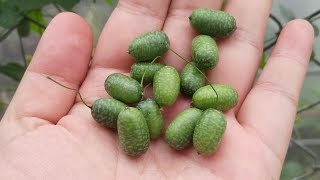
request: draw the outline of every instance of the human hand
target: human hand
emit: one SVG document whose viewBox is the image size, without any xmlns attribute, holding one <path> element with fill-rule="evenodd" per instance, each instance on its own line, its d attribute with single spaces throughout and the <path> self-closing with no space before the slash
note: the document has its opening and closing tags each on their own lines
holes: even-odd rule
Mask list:
<svg viewBox="0 0 320 180">
<path fill-rule="evenodd" d="M 0 179 L 136 179 L 278 179 L 287 149 L 295 117 L 298 99 L 308 65 L 313 43 L 313 33 L 311 25 L 302 20 L 295 20 L 287 24 L 280 36 L 273 52 L 259 79 L 253 85 L 263 48 L 263 40 L 272 0 L 254 1 L 245 3 L 241 0 L 229 0 L 225 10 L 237 19 L 237 30 L 230 38 L 218 41 L 220 57 L 217 67 L 207 74 L 211 82 L 229 84 L 236 88 L 239 94 L 239 101 L 237 107 L 225 113 L 228 124 L 220 147 L 216 153 L 209 157 L 200 157 L 192 147 L 179 153 L 171 149 L 162 138 L 152 142 L 147 153 L 138 158 L 132 158 L 123 153 L 119 147 L 116 133 L 99 125 L 91 118 L 90 109 L 83 105 L 77 96 L 76 92 L 63 88 L 42 76 L 47 74 L 65 85 L 79 89 L 86 102 L 92 104 L 95 99 L 108 96 L 103 87 L 105 78 L 113 72 L 129 73 L 130 67 L 134 62 L 127 53 L 127 48 L 132 39 L 145 32 L 161 28 L 170 38 L 171 48 L 190 59 L 191 41 L 196 34 L 189 25 L 188 17 L 193 9 L 200 7 L 219 8 L 223 0 L 203 0 L 199 1 L 167 0 L 120 0 L 102 33 L 91 63 L 92 45 L 92 35 L 89 27 L 81 17 L 71 13 L 63 13 L 54 18 L 44 33 L 33 58 L 0 124 Z M 174 106 L 165 109 L 166 124 L 181 111 L 190 106 L 190 100 L 180 97 Z M 169 51 L 163 58 L 164 62 L 181 70 L 185 63 Z"/>
</svg>

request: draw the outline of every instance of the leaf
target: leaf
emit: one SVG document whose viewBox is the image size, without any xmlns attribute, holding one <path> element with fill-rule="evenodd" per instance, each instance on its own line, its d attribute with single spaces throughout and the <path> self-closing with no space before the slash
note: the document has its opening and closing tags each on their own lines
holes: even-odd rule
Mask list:
<svg viewBox="0 0 320 180">
<path fill-rule="evenodd" d="M 260 62 L 259 68 L 262 69 L 264 68 L 267 62 L 267 54 L 264 52 L 262 56 L 262 58 Z"/>
<path fill-rule="evenodd" d="M 39 8 L 38 10 L 34 10 L 30 11 L 27 15 L 30 19 L 32 19 L 45 26 L 47 26 L 47 24 L 43 17 L 42 11 Z M 35 32 L 39 34 L 41 36 L 43 34 L 44 30 L 45 29 L 41 28 L 33 23 L 30 23 L 30 29 Z"/>
<path fill-rule="evenodd" d="M 316 38 L 319 34 L 319 28 L 317 27 L 318 26 L 313 23 L 311 23 L 313 27 L 314 31 L 314 34 Z"/>
<path fill-rule="evenodd" d="M 294 123 L 295 125 L 300 123 L 301 121 L 301 117 L 298 115 L 296 115 Z"/>
<path fill-rule="evenodd" d="M 79 1 L 80 0 L 50 0 L 54 3 L 60 5 L 63 9 L 67 10 L 71 10 Z"/>
<path fill-rule="evenodd" d="M 9 3 L 0 3 L 0 26 L 4 27 L 2 28 L 10 29 L 14 26 L 16 26 L 22 19 L 23 17 L 11 6 L 7 4 Z"/>
<path fill-rule="evenodd" d="M 24 21 L 20 22 L 20 24 L 17 29 L 18 33 L 21 37 L 27 37 L 29 35 L 30 31 L 30 23 L 26 20 L 22 20 Z"/>
<path fill-rule="evenodd" d="M 284 5 L 281 4 L 279 5 L 280 13 L 282 16 L 286 21 L 290 21 L 294 19 L 295 19 L 295 15 L 291 10 L 284 6 Z"/>
<path fill-rule="evenodd" d="M 113 3 L 113 0 L 105 0 L 106 3 L 111 4 Z"/>
<path fill-rule="evenodd" d="M 23 66 L 17 63 L 8 63 L 4 65 L 0 65 L 0 73 L 1 73 L 13 79 L 13 80 L 20 81 L 23 76 L 25 69 Z"/>
</svg>

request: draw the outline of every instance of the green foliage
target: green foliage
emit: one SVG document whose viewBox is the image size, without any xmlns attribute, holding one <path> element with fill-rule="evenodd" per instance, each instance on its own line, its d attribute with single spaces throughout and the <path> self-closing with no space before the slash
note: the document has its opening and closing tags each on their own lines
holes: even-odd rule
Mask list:
<svg viewBox="0 0 320 180">
<path fill-rule="evenodd" d="M 280 179 L 283 180 L 289 180 L 295 177 L 303 174 L 304 173 L 303 166 L 297 162 L 296 162 L 292 160 L 288 161 L 287 161 L 283 167 L 281 174 L 281 175 Z"/>
<path fill-rule="evenodd" d="M 28 13 L 27 16 L 28 17 L 36 21 L 41 24 L 46 26 L 47 24 L 43 17 L 43 15 L 40 9 L 36 9 L 38 10 L 33 10 Z M 35 32 L 39 34 L 40 35 L 42 35 L 44 31 L 44 29 L 38 26 L 33 23 L 30 23 L 30 29 Z"/>
<path fill-rule="evenodd" d="M 4 28 L 10 29 L 13 28 L 18 25 L 25 16 L 36 16 L 36 19 L 40 19 L 40 21 L 44 21 L 40 10 L 46 5 L 51 4 L 59 5 L 60 6 L 66 10 L 71 10 L 74 5 L 80 1 L 78 0 L 11 0 L 9 1 L 0 1 L 0 25 Z M 36 32 L 41 33 L 37 29 Z M 35 28 L 30 27 L 33 29 Z"/>
<path fill-rule="evenodd" d="M 113 3 L 113 0 L 105 0 L 106 3 L 111 4 Z"/>
<path fill-rule="evenodd" d="M 0 73 L 5 75 L 13 79 L 14 80 L 19 81 L 21 80 L 24 73 L 25 69 L 23 66 L 17 63 L 8 63 L 4 65 L 0 65 Z"/>
<path fill-rule="evenodd" d="M 288 8 L 281 4 L 279 5 L 280 13 L 282 16 L 286 21 L 290 21 L 294 19 L 295 19 L 295 14 Z"/>
<path fill-rule="evenodd" d="M 262 58 L 260 62 L 259 68 L 262 69 L 264 68 L 267 62 L 267 54 L 264 52 L 262 56 Z"/>
<path fill-rule="evenodd" d="M 30 25 L 29 21 L 25 20 L 22 20 L 22 21 L 18 27 L 17 29 L 18 33 L 21 37 L 27 37 L 29 35 L 30 31 Z"/>
</svg>

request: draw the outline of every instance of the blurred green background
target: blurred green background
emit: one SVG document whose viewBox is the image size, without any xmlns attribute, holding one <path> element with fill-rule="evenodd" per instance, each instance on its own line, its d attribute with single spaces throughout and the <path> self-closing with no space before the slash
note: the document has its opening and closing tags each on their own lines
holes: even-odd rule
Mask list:
<svg viewBox="0 0 320 180">
<path fill-rule="evenodd" d="M 46 26 L 55 15 L 63 11 L 72 11 L 84 17 L 93 29 L 95 40 L 95 44 L 104 25 L 112 11 L 116 5 L 118 1 L 108 0 L 0 0 L 0 117 L 2 117 L 17 87 L 26 67 L 30 61 L 40 38 Z M 320 125 L 319 125 L 320 111 L 320 43 L 318 38 L 320 25 L 320 0 L 274 0 L 270 18 L 265 37 L 265 51 L 260 68 L 263 69 L 264 65 L 281 28 L 289 21 L 296 18 L 305 18 L 311 22 L 315 30 L 316 37 L 314 49 L 301 97 L 299 103 L 299 112 L 297 115 L 293 136 L 282 172 L 281 179 L 305 179 L 316 180 L 320 179 L 320 161 L 317 156 L 320 156 Z"/>
</svg>

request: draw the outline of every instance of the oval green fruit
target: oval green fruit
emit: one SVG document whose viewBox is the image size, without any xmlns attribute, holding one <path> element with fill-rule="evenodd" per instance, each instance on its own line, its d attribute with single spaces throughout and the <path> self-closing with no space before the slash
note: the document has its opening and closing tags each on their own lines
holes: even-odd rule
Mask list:
<svg viewBox="0 0 320 180">
<path fill-rule="evenodd" d="M 179 94 L 180 86 L 180 79 L 179 74 L 175 68 L 168 66 L 164 66 L 155 74 L 153 84 L 153 88 L 154 96 L 156 101 L 161 107 L 168 106 L 172 105 L 176 100 Z"/>
<path fill-rule="evenodd" d="M 192 143 L 193 133 L 197 122 L 200 118 L 202 114 L 202 111 L 198 109 L 194 108 L 190 108 L 180 113 L 169 125 L 166 132 L 165 137 L 166 142 L 174 149 L 176 150 L 180 150 L 184 149 L 190 145 Z"/>
<path fill-rule="evenodd" d="M 115 99 L 111 98 L 101 98 L 93 102 L 93 104 L 91 110 L 91 114 L 94 120 L 100 124 L 107 127 L 116 129 L 117 125 L 117 120 L 119 113 L 127 107 L 127 105 Z"/>
<path fill-rule="evenodd" d="M 148 84 L 153 82 L 153 80 L 155 73 L 161 69 L 164 65 L 159 63 L 155 63 L 141 62 L 143 63 L 138 63 L 134 64 L 131 68 L 131 77 L 139 82 L 140 83 L 144 73 L 145 73 L 143 81 L 144 84 Z"/>
<path fill-rule="evenodd" d="M 138 103 L 141 99 L 143 94 L 143 90 L 139 82 L 130 77 L 127 76 L 119 73 L 116 73 L 109 75 L 105 82 L 105 88 L 109 95 L 118 100 L 123 102 L 127 104 Z"/>
<path fill-rule="evenodd" d="M 195 37 L 192 42 L 192 59 L 197 67 L 202 70 L 206 70 L 211 69 L 218 63 L 218 48 L 216 43 L 210 36 L 204 35 L 200 35 L 196 37 Z"/>
<path fill-rule="evenodd" d="M 199 154 L 207 156 L 211 155 L 216 151 L 220 144 L 221 140 L 223 137 L 226 127 L 227 123 L 226 121 L 223 113 L 217 110 L 212 109 L 208 109 L 203 112 L 203 114 L 197 123 L 195 127 L 194 133 L 193 136 L 193 145 L 196 150 Z"/>
<path fill-rule="evenodd" d="M 120 145 L 124 152 L 130 156 L 139 156 L 145 153 L 147 150 L 149 146 L 150 142 L 150 138 L 147 124 L 143 115 L 138 109 L 130 107 L 129 107 L 120 112 L 120 113 L 118 117 L 117 126 Z"/>
<path fill-rule="evenodd" d="M 147 123 L 148 126 L 151 139 L 156 139 L 160 137 L 162 133 L 163 129 L 164 120 L 159 105 L 152 99 L 146 99 L 146 100 L 139 102 L 136 108 L 140 110 L 143 114 Z"/>
<path fill-rule="evenodd" d="M 164 53 L 168 51 L 170 43 L 168 38 L 166 34 L 161 31 L 158 30 L 154 31 L 145 33 L 133 40 L 129 46 L 128 50 L 130 55 L 134 59 L 138 62 L 147 61 L 151 61 L 158 57 L 158 56 L 162 56 Z"/>
<path fill-rule="evenodd" d="M 238 95 L 237 91 L 233 88 L 227 85 L 219 84 L 212 84 L 212 87 L 210 85 L 205 86 L 197 90 L 194 94 L 192 98 L 192 106 L 203 110 L 211 108 L 216 109 L 223 111 L 226 111 L 236 106 L 238 99 Z M 213 87 L 216 91 L 218 95 L 218 100 L 215 92 L 212 88 Z"/>
<path fill-rule="evenodd" d="M 205 85 L 206 81 L 205 77 L 200 73 L 198 69 L 194 67 L 194 63 L 188 63 L 184 68 L 182 71 L 180 79 L 181 79 L 180 82 L 181 90 L 182 94 L 183 94 L 188 97 L 192 97 L 192 96 L 197 90 Z"/>
<path fill-rule="evenodd" d="M 236 30 L 236 21 L 234 17 L 229 14 L 225 12 L 206 8 L 199 8 L 195 10 L 194 10 L 189 18 L 191 26 L 197 31 L 201 34 L 203 34 L 219 38 L 221 38 L 229 36 Z"/>
</svg>

